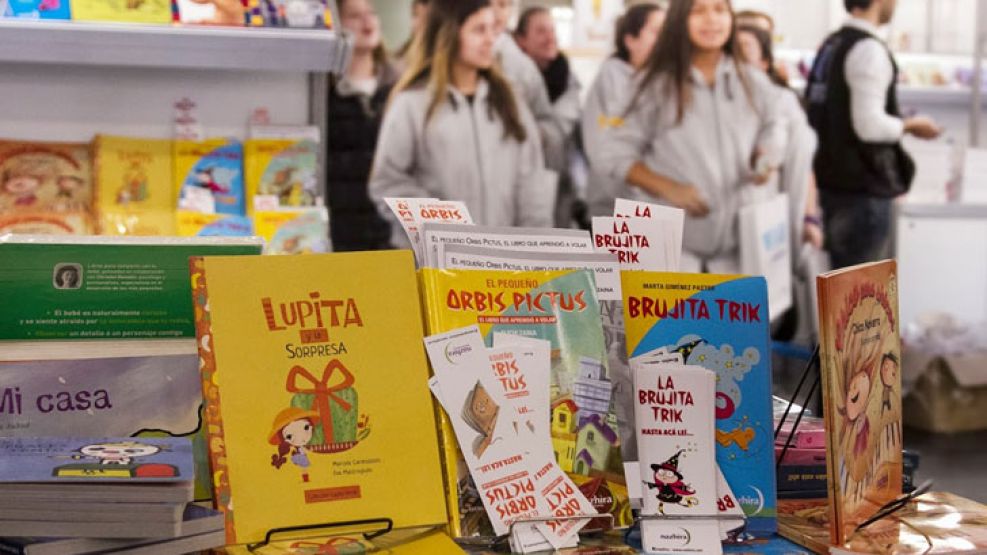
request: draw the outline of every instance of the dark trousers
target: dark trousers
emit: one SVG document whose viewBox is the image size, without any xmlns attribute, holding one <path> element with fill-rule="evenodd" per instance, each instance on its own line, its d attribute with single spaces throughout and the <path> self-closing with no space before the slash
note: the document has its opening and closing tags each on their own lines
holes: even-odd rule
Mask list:
<svg viewBox="0 0 987 555">
<path fill-rule="evenodd" d="M 892 221 L 892 199 L 877 198 L 864 195 L 820 191 L 820 204 L 823 211 L 826 248 L 830 254 L 833 269 L 881 260 L 890 256 Z"/>
</svg>

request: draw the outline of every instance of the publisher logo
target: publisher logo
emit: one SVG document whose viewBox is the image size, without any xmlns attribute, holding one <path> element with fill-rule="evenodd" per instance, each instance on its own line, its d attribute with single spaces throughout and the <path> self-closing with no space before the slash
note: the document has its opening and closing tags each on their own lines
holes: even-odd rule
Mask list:
<svg viewBox="0 0 987 555">
<path fill-rule="evenodd" d="M 750 515 L 755 515 L 761 513 L 765 506 L 765 498 L 763 492 L 755 486 L 750 486 L 750 489 L 754 491 L 754 496 L 748 495 L 740 496 L 738 499 L 743 507 L 745 507 L 745 512 Z"/>
<path fill-rule="evenodd" d="M 473 348 L 468 344 L 463 344 L 459 345 L 452 343 L 448 343 L 445 348 L 445 356 L 448 362 L 454 365 L 459 363 L 462 358 L 467 356 L 473 352 Z"/>
<path fill-rule="evenodd" d="M 659 534 L 659 538 L 664 542 L 679 542 L 681 546 L 688 546 L 691 542 L 691 533 L 687 530 L 683 528 L 679 528 L 677 532 L 664 532 Z"/>
</svg>

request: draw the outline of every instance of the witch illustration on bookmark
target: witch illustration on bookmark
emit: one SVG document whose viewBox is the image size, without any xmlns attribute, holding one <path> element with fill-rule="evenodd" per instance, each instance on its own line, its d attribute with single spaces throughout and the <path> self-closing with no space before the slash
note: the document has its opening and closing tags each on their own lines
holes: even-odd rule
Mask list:
<svg viewBox="0 0 987 555">
<path fill-rule="evenodd" d="M 493 441 L 493 435 L 499 413 L 499 407 L 494 400 L 478 380 L 477 383 L 466 397 L 461 415 L 464 421 L 468 426 L 480 435 L 474 439 L 472 447 L 473 454 L 479 460 Z"/>
<path fill-rule="evenodd" d="M 683 476 L 678 469 L 679 463 L 679 456 L 686 450 L 681 450 L 666 461 L 660 464 L 652 464 L 651 468 L 653 472 L 653 482 L 644 482 L 650 490 L 657 489 L 658 509 L 658 514 L 664 515 L 664 503 L 679 505 L 685 507 L 691 507 L 699 503 L 695 496 L 696 492 L 690 485 L 683 482 Z"/>
</svg>

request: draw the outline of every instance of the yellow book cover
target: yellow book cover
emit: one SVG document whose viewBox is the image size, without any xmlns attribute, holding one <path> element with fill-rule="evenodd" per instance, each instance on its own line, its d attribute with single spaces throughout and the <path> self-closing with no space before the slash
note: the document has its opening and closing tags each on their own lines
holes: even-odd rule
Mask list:
<svg viewBox="0 0 987 555">
<path fill-rule="evenodd" d="M 175 205 L 177 201 L 173 194 L 172 165 L 172 141 L 99 135 L 96 140 L 96 161 L 97 206 L 100 219 L 101 233 L 105 235 L 175 235 Z"/>
<path fill-rule="evenodd" d="M 901 376 L 900 367 L 901 353 L 896 262 L 890 260 L 834 271 L 817 277 L 820 339 L 820 353 L 826 438 L 831 538 L 833 544 L 842 546 L 857 525 L 876 513 L 881 507 L 902 494 Z"/>
<path fill-rule="evenodd" d="M 171 0 L 71 0 L 71 11 L 73 20 L 86 21 L 97 21 L 139 23 L 170 24 L 172 21 Z"/>
<path fill-rule="evenodd" d="M 397 528 L 443 524 L 447 522 L 434 409 L 427 383 L 428 375 L 414 266 L 410 253 L 396 251 L 284 257 L 209 257 L 192 259 L 191 270 L 216 506 L 226 514 L 228 544 L 259 542 L 270 529 L 388 517 Z"/>
<path fill-rule="evenodd" d="M 252 139 L 245 142 L 244 149 L 244 165 L 248 199 L 248 212 L 257 209 L 255 202 L 259 201 L 267 210 L 283 207 L 293 208 L 315 206 L 322 195 L 318 191 L 317 164 L 319 143 L 311 140 L 271 139 Z"/>
<path fill-rule="evenodd" d="M 613 514 L 617 526 L 630 525 L 630 507 L 627 499 L 612 400 L 613 383 L 607 366 L 608 360 L 594 277 L 585 270 L 523 272 L 424 269 L 420 271 L 429 332 L 435 334 L 477 324 L 489 346 L 495 333 L 508 333 L 548 340 L 552 345 L 550 400 L 552 404 L 552 443 L 560 467 L 571 475 L 599 512 Z M 446 415 L 441 413 L 449 499 L 451 532 L 456 538 L 492 534 L 492 528 L 460 454 Z"/>
<path fill-rule="evenodd" d="M 175 227 L 177 235 L 183 237 L 204 237 L 208 236 L 245 237 L 254 235 L 253 225 L 250 219 L 244 216 L 230 216 L 222 214 L 211 214 L 179 209 L 174 215 Z"/>
<path fill-rule="evenodd" d="M 270 211 L 254 211 L 253 218 L 256 234 L 265 239 L 265 254 L 308 254 L 329 252 L 329 216 L 326 207 L 311 207 L 295 209 L 282 209 Z"/>
<path fill-rule="evenodd" d="M 0 141 L 0 234 L 7 232 L 26 234 L 69 234 L 86 235 L 95 233 L 92 164 L 92 145 L 88 143 L 59 143 Z"/>
</svg>

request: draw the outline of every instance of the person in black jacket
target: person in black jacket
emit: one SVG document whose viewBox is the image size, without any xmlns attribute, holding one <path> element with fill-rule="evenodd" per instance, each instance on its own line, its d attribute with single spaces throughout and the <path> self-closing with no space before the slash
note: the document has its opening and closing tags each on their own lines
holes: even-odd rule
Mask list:
<svg viewBox="0 0 987 555">
<path fill-rule="evenodd" d="M 818 134 L 819 144 L 814 163 L 825 223 L 826 246 L 830 253 L 833 267 L 839 268 L 889 257 L 893 199 L 907 192 L 915 173 L 914 163 L 902 147 L 901 140 L 907 133 L 922 139 L 935 139 L 941 132 L 933 120 L 923 116 L 903 117 L 897 99 L 898 69 L 891 52 L 880 37 L 879 27 L 891 21 L 898 0 L 843 0 L 850 16 L 839 30 L 829 36 L 820 49 L 809 77 L 807 92 L 809 121 Z"/>
<path fill-rule="evenodd" d="M 389 62 L 382 43 L 379 19 L 370 0 L 341 0 L 339 4 L 340 19 L 343 27 L 354 36 L 354 48 L 352 60 L 345 76 L 332 86 L 329 102 L 329 122 L 327 136 L 327 197 L 330 213 L 331 237 L 335 251 L 381 250 L 390 247 L 390 226 L 380 215 L 368 195 L 367 186 L 374 157 L 378 134 L 386 102 L 398 75 Z"/>
</svg>

